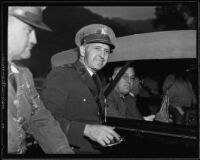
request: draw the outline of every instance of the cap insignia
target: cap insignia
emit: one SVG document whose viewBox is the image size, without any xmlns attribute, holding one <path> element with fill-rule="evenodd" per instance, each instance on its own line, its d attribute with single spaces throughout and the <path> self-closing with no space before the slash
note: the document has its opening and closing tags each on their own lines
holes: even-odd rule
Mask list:
<svg viewBox="0 0 200 160">
<path fill-rule="evenodd" d="M 102 28 L 97 30 L 98 35 L 99 34 L 106 35 L 107 31 L 106 33 L 106 29 L 107 28 L 103 27 Z"/>
</svg>

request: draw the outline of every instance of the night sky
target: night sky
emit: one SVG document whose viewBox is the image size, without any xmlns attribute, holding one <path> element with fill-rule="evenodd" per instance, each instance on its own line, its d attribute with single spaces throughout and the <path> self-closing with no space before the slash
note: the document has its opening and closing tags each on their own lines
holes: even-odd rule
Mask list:
<svg viewBox="0 0 200 160">
<path fill-rule="evenodd" d="M 71 49 L 75 47 L 74 37 L 77 31 L 82 27 L 89 24 L 98 23 L 106 24 L 112 28 L 118 37 L 129 35 L 137 33 L 134 29 L 122 24 L 121 21 L 115 21 L 110 17 L 111 15 L 102 17 L 102 16 L 91 11 L 83 7 L 73 6 L 66 6 L 62 7 L 48 7 L 44 12 L 44 20 L 46 24 L 52 28 L 53 32 L 49 32 L 38 30 L 36 31 L 38 44 L 33 48 L 32 53 L 32 57 L 29 59 L 20 61 L 32 71 L 34 77 L 37 78 L 41 77 L 45 78 L 51 69 L 51 57 L 55 54 L 62 51 Z M 173 71 L 178 71 L 180 68 L 183 72 L 187 67 L 185 61 L 177 60 L 178 61 L 152 61 L 146 62 L 139 61 L 134 63 L 136 68 L 137 73 L 142 76 L 146 74 L 166 74 L 169 72 L 169 68 L 174 68 Z M 104 70 L 106 75 L 111 72 L 106 71 L 106 66 Z M 188 60 L 189 64 L 194 63 L 194 61 Z M 113 16 L 112 14 L 112 18 L 116 18 L 117 16 Z M 176 67 L 176 64 L 179 64 L 179 67 Z M 151 14 L 151 18 L 155 15 Z M 145 19 L 145 15 L 143 18 Z"/>
<path fill-rule="evenodd" d="M 122 18 L 128 20 L 141 20 L 155 18 L 155 6 L 147 6 L 141 7 L 143 6 L 138 7 L 130 6 L 116 6 L 112 7 L 108 6 L 102 6 L 104 7 L 98 6 L 97 7 L 93 6 L 87 7 L 89 6 L 85 7 L 93 12 L 98 14 L 104 17 L 111 18 L 116 18 L 114 17 Z"/>
<path fill-rule="evenodd" d="M 60 7 L 47 7 L 43 15 L 44 22 L 53 30 L 53 32 L 49 32 L 38 30 L 36 31 L 37 37 L 37 45 L 33 48 L 32 53 L 32 58 L 25 60 L 21 60 L 21 63 L 30 68 L 33 73 L 34 77 L 45 77 L 51 69 L 51 56 L 61 51 L 70 49 L 76 47 L 74 40 L 76 33 L 79 29 L 86 25 L 97 23 L 104 24 L 110 26 L 114 31 L 117 37 L 128 35 L 136 33 L 134 30 L 138 28 L 142 28 L 141 26 L 132 28 L 127 28 L 126 20 L 125 22 L 121 19 L 118 21 L 111 19 L 111 12 L 112 14 L 112 18 L 116 18 L 120 15 L 115 13 L 121 12 L 122 8 L 117 7 L 116 10 L 113 8 L 109 11 L 108 16 L 103 16 L 83 7 L 75 6 L 66 6 Z M 131 15 L 133 10 L 140 12 L 142 8 L 138 10 L 138 8 L 133 9 L 132 6 L 128 8 L 131 14 L 127 14 L 128 12 L 124 12 L 124 15 L 118 18 L 126 18 Z M 106 9 L 104 8 L 98 10 L 98 12 L 103 11 Z M 147 28 L 144 24 L 144 31 Z M 153 11 L 150 16 L 153 17 Z M 145 13 L 143 18 L 145 18 L 146 13 Z M 130 23 L 129 20 L 127 23 Z M 92 10 L 95 8 L 91 8 Z M 140 19 L 141 15 L 140 13 Z"/>
</svg>

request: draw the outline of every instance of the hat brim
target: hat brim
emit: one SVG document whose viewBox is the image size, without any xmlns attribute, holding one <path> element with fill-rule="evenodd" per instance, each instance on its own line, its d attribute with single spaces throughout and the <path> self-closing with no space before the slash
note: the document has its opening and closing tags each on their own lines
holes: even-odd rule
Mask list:
<svg viewBox="0 0 200 160">
<path fill-rule="evenodd" d="M 37 28 L 49 31 L 53 32 L 51 31 L 53 30 L 46 25 L 46 24 L 41 21 L 39 21 L 29 20 L 28 18 L 16 15 L 14 16 L 19 19 L 25 23 L 29 24 Z"/>
<path fill-rule="evenodd" d="M 102 39 L 94 39 L 86 42 L 87 44 L 94 43 L 101 43 L 109 45 L 111 50 L 112 50 L 116 47 L 111 43 L 109 43 L 109 42 Z"/>
</svg>

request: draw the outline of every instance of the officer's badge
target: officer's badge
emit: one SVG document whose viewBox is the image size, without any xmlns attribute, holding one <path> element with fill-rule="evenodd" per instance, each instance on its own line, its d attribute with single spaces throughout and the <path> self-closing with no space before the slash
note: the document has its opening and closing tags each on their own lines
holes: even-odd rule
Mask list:
<svg viewBox="0 0 200 160">
<path fill-rule="evenodd" d="M 107 28 L 103 27 L 102 28 L 97 30 L 98 35 L 99 34 L 106 35 L 107 34 L 106 29 Z"/>
</svg>

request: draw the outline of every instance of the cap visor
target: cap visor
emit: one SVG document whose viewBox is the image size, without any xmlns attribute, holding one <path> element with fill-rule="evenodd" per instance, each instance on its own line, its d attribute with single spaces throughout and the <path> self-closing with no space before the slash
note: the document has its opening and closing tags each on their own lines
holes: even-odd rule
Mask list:
<svg viewBox="0 0 200 160">
<path fill-rule="evenodd" d="M 14 16 L 16 17 L 22 21 L 35 27 L 41 29 L 49 31 L 53 32 L 51 31 L 53 30 L 46 25 L 46 24 L 41 21 L 36 21 L 38 22 L 31 21 L 25 18 L 26 17 Z"/>
<path fill-rule="evenodd" d="M 109 42 L 102 39 L 95 39 L 93 40 L 85 42 L 88 44 L 91 43 L 101 43 L 106 44 L 110 46 L 111 50 L 115 48 L 115 46 Z"/>
</svg>

